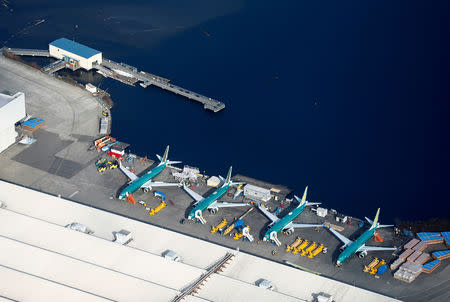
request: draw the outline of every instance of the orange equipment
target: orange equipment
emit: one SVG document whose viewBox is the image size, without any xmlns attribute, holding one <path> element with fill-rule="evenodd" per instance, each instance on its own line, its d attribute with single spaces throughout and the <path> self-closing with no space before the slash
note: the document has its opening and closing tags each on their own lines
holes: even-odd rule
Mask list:
<svg viewBox="0 0 450 302">
<path fill-rule="evenodd" d="M 136 202 L 132 194 L 128 194 L 127 197 L 127 199 L 128 203 L 135 204 L 136 204 Z"/>
<path fill-rule="evenodd" d="M 376 232 L 374 235 L 374 240 L 377 242 L 383 242 L 383 240 L 379 234 L 379 232 Z"/>
</svg>

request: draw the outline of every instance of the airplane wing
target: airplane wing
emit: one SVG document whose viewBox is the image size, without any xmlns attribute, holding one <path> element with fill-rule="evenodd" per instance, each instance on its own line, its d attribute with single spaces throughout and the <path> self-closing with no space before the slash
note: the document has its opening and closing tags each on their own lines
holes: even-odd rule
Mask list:
<svg viewBox="0 0 450 302">
<path fill-rule="evenodd" d="M 187 185 L 183 185 L 184 190 L 196 201 L 195 204 L 196 204 L 204 200 L 204 197 L 194 191 L 186 186 Z"/>
<path fill-rule="evenodd" d="M 249 204 L 247 203 L 236 203 L 220 202 L 216 202 L 212 204 L 207 208 L 212 208 L 216 207 L 220 208 L 225 207 L 234 207 L 245 206 L 249 206 Z"/>
<path fill-rule="evenodd" d="M 293 227 L 291 228 L 300 228 L 317 227 L 323 227 L 323 224 L 301 224 L 291 223 L 287 225 L 286 225 L 285 229 Z"/>
<path fill-rule="evenodd" d="M 350 240 L 346 237 L 335 230 L 329 227 L 328 229 L 341 241 L 345 244 L 348 244 L 352 242 L 351 240 Z"/>
<path fill-rule="evenodd" d="M 178 183 L 168 183 L 155 181 L 150 180 L 141 186 L 145 188 L 157 187 L 161 187 L 178 186 L 179 188 L 180 184 Z"/>
<path fill-rule="evenodd" d="M 137 175 L 132 172 L 122 165 L 121 161 L 119 161 L 119 166 L 122 171 L 127 177 L 133 181 L 137 179 L 138 179 Z"/>
<path fill-rule="evenodd" d="M 273 222 L 275 222 L 279 220 L 279 218 L 275 215 L 269 212 L 263 208 L 261 207 L 260 203 L 258 203 L 258 207 L 261 211 L 266 216 Z"/>
<path fill-rule="evenodd" d="M 371 246 L 367 246 L 363 245 L 359 250 L 369 251 L 388 251 L 397 250 L 397 248 L 389 247 L 379 247 Z"/>
</svg>

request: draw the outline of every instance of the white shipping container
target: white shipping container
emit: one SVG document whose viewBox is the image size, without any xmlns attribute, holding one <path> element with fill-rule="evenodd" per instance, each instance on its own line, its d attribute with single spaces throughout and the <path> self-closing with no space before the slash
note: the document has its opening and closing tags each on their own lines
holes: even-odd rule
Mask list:
<svg viewBox="0 0 450 302">
<path fill-rule="evenodd" d="M 247 198 L 256 200 L 266 202 L 271 199 L 271 191 L 267 189 L 256 186 L 249 184 L 248 184 L 244 186 L 244 196 Z"/>
<path fill-rule="evenodd" d="M 328 210 L 324 208 L 318 207 L 316 212 L 317 216 L 322 217 L 323 217 L 327 216 L 328 212 Z"/>
</svg>

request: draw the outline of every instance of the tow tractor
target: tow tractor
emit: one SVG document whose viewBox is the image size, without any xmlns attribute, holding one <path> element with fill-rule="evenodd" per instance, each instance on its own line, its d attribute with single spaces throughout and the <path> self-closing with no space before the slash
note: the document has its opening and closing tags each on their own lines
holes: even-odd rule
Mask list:
<svg viewBox="0 0 450 302">
<path fill-rule="evenodd" d="M 102 158 L 98 160 L 95 165 L 96 165 L 97 169 L 98 172 L 101 173 L 105 171 L 106 171 L 107 167 L 107 160 L 104 158 Z"/>
<path fill-rule="evenodd" d="M 107 163 L 109 167 L 109 169 L 112 169 L 110 170 L 117 168 L 118 166 L 118 162 L 115 160 L 111 160 L 113 161 L 108 161 Z"/>
</svg>

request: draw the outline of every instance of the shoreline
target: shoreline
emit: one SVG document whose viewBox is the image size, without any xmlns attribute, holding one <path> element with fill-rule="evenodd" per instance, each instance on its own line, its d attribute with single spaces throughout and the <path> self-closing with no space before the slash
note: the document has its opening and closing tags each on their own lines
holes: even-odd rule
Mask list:
<svg viewBox="0 0 450 302">
<path fill-rule="evenodd" d="M 79 89 L 62 81 L 55 77 L 48 77 L 29 69 L 26 73 L 8 83 L 24 89 L 35 89 L 25 96 L 35 114 L 41 113 L 48 122 L 45 127 L 35 132 L 37 142 L 29 146 L 15 146 L 0 156 L 0 164 L 4 167 L 0 172 L 0 178 L 8 182 L 68 199 L 75 202 L 157 226 L 233 249 L 239 248 L 243 251 L 262 258 L 281 263 L 285 260 L 295 263 L 305 268 L 320 272 L 323 276 L 375 292 L 394 297 L 411 295 L 412 286 L 400 283 L 387 274 L 377 280 L 361 273 L 361 260 L 354 256 L 343 268 L 336 269 L 333 263 L 333 255 L 341 244 L 325 230 L 303 230 L 294 232 L 296 236 L 324 243 L 330 252 L 312 260 L 285 253 L 283 247 L 278 247 L 265 243 L 236 241 L 227 236 L 214 235 L 210 233 L 210 226 L 217 225 L 224 216 L 230 221 L 241 214 L 241 210 L 231 209 L 222 209 L 217 216 L 206 213 L 207 225 L 179 223 L 193 202 L 183 191 L 177 188 L 169 188 L 164 191 L 170 203 L 158 215 L 150 216 L 143 206 L 131 206 L 125 202 L 112 198 L 127 181 L 126 177 L 119 170 L 109 170 L 102 174 L 97 173 L 94 162 L 105 154 L 94 151 L 86 151 L 93 141 L 92 136 L 98 137 L 98 124 L 92 120 L 101 117 L 101 108 L 84 89 Z M 261 231 L 267 227 L 268 221 L 256 209 L 246 217 L 246 222 L 251 226 L 253 234 L 259 239 Z M 317 223 L 334 219 L 332 214 L 320 219 L 312 210 L 305 210 L 300 218 L 303 223 Z M 382 230 L 386 246 L 403 244 L 407 237 L 396 237 L 391 230 Z M 138 175 L 148 170 L 154 163 L 153 159 L 143 163 L 136 160 L 126 165 L 133 167 Z M 161 202 L 151 194 L 136 192 L 136 200 L 145 200 L 149 207 L 155 207 Z M 356 236 L 361 230 L 354 222 L 352 225 L 342 224 L 346 236 Z M 432 281 L 425 276 L 415 281 L 414 286 L 418 293 Z M 158 176 L 158 180 L 172 182 L 174 178 L 171 174 L 171 169 L 166 169 Z M 199 181 L 195 190 L 204 195 L 211 191 L 204 181 Z M 294 238 L 281 234 L 279 238 L 285 245 L 291 243 Z M 247 177 L 249 182 L 265 186 L 273 186 L 262 181 Z M 433 276 L 444 274 L 448 264 L 437 269 Z M 382 256 L 388 261 L 393 258 L 389 253 L 381 253 L 374 256 Z M 63 114 L 65 118 L 52 121 L 52 115 Z M 271 200 L 269 204 L 272 209 L 280 205 L 278 201 Z M 47 113 L 48 109 L 56 110 L 58 103 L 62 108 L 56 113 Z M 48 108 L 45 102 L 46 98 L 51 98 L 52 108 Z M 288 205 L 279 215 L 284 215 L 292 206 Z M 225 201 L 234 201 L 228 196 L 223 196 Z M 35 98 L 35 93 L 41 93 L 42 97 Z M 63 127 L 62 132 L 58 134 L 58 127 Z M 391 286 L 386 287 L 386 282 L 392 282 Z M 35 79 L 43 77 L 44 81 L 39 81 Z M 405 301 L 417 301 L 412 298 Z M 371 240 L 368 244 L 374 244 Z"/>
</svg>

